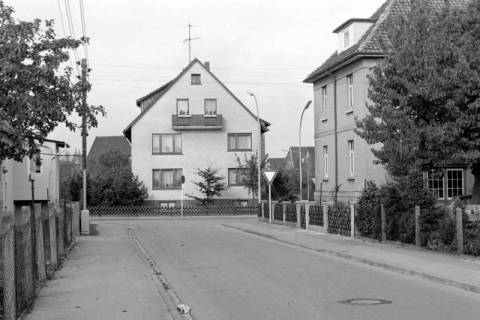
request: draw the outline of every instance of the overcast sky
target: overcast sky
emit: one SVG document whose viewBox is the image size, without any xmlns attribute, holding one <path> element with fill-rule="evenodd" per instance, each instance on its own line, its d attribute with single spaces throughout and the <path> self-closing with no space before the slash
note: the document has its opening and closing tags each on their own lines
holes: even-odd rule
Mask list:
<svg viewBox="0 0 480 320">
<path fill-rule="evenodd" d="M 301 83 L 304 78 L 334 52 L 336 45 L 336 35 L 331 31 L 349 18 L 367 18 L 382 4 L 384 0 L 366 0 L 362 1 L 346 0 L 301 0 L 297 1 L 275 0 L 213 0 L 209 1 L 187 0 L 84 0 L 86 32 L 90 38 L 89 55 L 92 89 L 88 99 L 90 104 L 103 104 L 106 108 L 108 117 L 100 119 L 98 128 L 91 131 L 88 142 L 89 148 L 95 136 L 121 135 L 123 130 L 139 112 L 134 101 L 174 78 L 188 62 L 188 46 L 182 42 L 187 37 L 188 23 L 199 27 L 192 29 L 192 36 L 201 38 L 192 42 L 192 57 L 197 57 L 202 61 L 210 61 L 212 72 L 234 92 L 251 110 L 255 111 L 254 101 L 245 91 L 255 92 L 259 102 L 260 116 L 271 123 L 271 129 L 267 136 L 267 152 L 273 157 L 282 157 L 289 146 L 298 145 L 298 130 L 300 114 L 307 101 L 313 99 L 312 85 Z M 69 35 L 64 0 L 5 0 L 6 4 L 14 7 L 16 19 L 27 20 L 35 18 L 56 20 L 57 36 L 65 36 L 60 17 L 64 20 L 65 32 Z M 302 145 L 314 145 L 313 106 L 306 111 L 303 124 Z M 82 147 L 79 132 L 71 133 L 64 128 L 59 128 L 49 137 L 66 141 L 73 149 Z M 74 28 L 77 38 L 81 35 L 81 25 L 79 0 L 69 0 Z M 79 49 L 78 54 L 81 59 L 84 55 L 84 51 Z"/>
</svg>

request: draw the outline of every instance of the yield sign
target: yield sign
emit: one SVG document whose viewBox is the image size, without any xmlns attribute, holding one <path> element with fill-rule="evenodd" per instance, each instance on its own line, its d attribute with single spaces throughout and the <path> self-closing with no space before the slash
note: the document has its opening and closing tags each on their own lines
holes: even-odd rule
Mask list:
<svg viewBox="0 0 480 320">
<path fill-rule="evenodd" d="M 273 182 L 277 174 L 277 171 L 263 171 L 263 174 L 269 185 L 271 185 Z"/>
</svg>

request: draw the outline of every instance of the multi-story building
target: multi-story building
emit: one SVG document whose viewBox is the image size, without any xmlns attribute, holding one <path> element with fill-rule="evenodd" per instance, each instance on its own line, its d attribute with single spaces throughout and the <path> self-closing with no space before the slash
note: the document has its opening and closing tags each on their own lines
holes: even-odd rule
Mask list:
<svg viewBox="0 0 480 320">
<path fill-rule="evenodd" d="M 181 176 L 185 177 L 183 193 L 193 195 L 199 195 L 195 181 L 201 180 L 196 173 L 197 169 L 215 168 L 225 179 L 228 189 L 222 192 L 221 199 L 228 199 L 245 201 L 252 198 L 242 181 L 242 173 L 236 158 L 244 159 L 244 154 L 251 156 L 256 154 L 259 142 L 261 146 L 261 157 L 264 153 L 264 135 L 268 130 L 269 123 L 261 119 L 259 126 L 257 117 L 211 72 L 209 63 L 204 64 L 195 58 L 177 77 L 156 90 L 137 100 L 137 105 L 140 109 L 140 113 L 128 126 L 124 131 L 125 136 L 131 145 L 131 159 L 132 171 L 147 187 L 149 196 L 147 200 L 156 201 L 172 206 L 178 203 L 182 193 Z"/>
<path fill-rule="evenodd" d="M 364 117 L 367 111 L 369 81 L 368 77 L 373 66 L 384 58 L 381 42 L 386 40 L 386 23 L 397 15 L 406 13 L 409 9 L 410 0 L 388 0 L 369 18 L 352 18 L 343 23 L 333 31 L 337 37 L 337 50 L 319 67 L 310 74 L 304 81 L 313 84 L 314 93 L 315 151 L 317 161 L 316 170 L 316 186 L 315 197 L 317 201 L 331 200 L 336 197 L 341 202 L 355 201 L 359 195 L 367 180 L 372 180 L 380 184 L 389 179 L 383 166 L 375 164 L 375 158 L 371 151 L 372 146 L 368 144 L 354 132 L 356 125 L 355 119 Z M 471 190 L 472 178 L 465 166 L 454 165 L 444 169 L 446 173 L 440 178 L 436 175 L 427 176 L 429 186 L 434 189 L 440 189 L 438 195 L 449 198 L 467 193 Z M 434 8 L 440 8 L 446 2 L 437 0 L 429 0 Z M 467 0 L 452 1 L 453 5 L 465 5 Z"/>
</svg>

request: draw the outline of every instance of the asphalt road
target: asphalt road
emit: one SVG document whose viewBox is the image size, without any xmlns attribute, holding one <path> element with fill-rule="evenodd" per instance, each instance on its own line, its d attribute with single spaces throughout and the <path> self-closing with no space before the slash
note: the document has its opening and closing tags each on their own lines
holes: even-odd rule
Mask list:
<svg viewBox="0 0 480 320">
<path fill-rule="evenodd" d="M 462 290 L 320 254 L 227 228 L 221 225 L 228 220 L 216 219 L 192 219 L 177 219 L 126 221 L 120 223 L 133 227 L 138 238 L 153 258 L 164 275 L 182 301 L 191 307 L 193 318 L 200 320 L 241 319 L 370 319 L 437 319 L 480 320 L 480 295 Z M 339 301 L 357 298 L 364 299 L 368 298 L 388 300 L 390 304 L 370 305 L 347 305 Z"/>
</svg>

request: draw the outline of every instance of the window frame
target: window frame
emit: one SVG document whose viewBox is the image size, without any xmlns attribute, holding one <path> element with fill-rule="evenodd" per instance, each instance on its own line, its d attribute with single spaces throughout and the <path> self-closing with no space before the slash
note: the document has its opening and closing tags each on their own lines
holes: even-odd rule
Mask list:
<svg viewBox="0 0 480 320">
<path fill-rule="evenodd" d="M 152 155 L 182 155 L 183 153 L 183 138 L 181 133 L 152 133 Z M 170 152 L 162 152 L 162 136 L 171 136 L 172 138 L 172 142 L 173 150 L 176 150 L 176 142 L 175 136 L 179 136 L 180 138 L 180 147 L 181 151 L 179 152 L 174 152 L 176 151 Z M 155 152 L 154 149 L 154 138 L 155 136 L 159 136 L 159 152 Z"/>
<path fill-rule="evenodd" d="M 347 106 L 349 110 L 354 108 L 353 107 L 354 103 L 353 102 L 353 89 L 354 91 L 353 84 L 353 74 L 350 74 L 346 76 L 347 82 Z"/>
<path fill-rule="evenodd" d="M 430 191 L 434 193 L 435 198 L 439 200 L 445 200 L 445 170 L 441 169 L 443 170 L 430 170 L 427 172 L 427 187 Z M 433 174 L 438 174 L 436 173 L 440 171 L 442 173 L 440 177 L 434 177 Z M 441 183 L 441 187 L 434 187 L 435 181 L 439 186 Z M 440 198 L 440 191 L 442 195 Z"/>
<path fill-rule="evenodd" d="M 343 41 L 344 49 L 346 49 L 350 47 L 350 30 L 345 30 L 347 31 L 343 32 Z"/>
<path fill-rule="evenodd" d="M 231 183 L 230 174 L 231 170 L 235 170 L 248 171 L 248 168 L 236 167 L 238 168 L 228 168 L 227 173 L 227 179 L 228 177 L 227 185 L 230 186 L 241 186 L 243 187 L 247 184 L 243 183 L 236 183 L 239 181 L 235 181 L 235 183 Z"/>
<path fill-rule="evenodd" d="M 211 117 L 216 117 L 218 113 L 218 100 L 215 98 L 205 98 L 204 101 L 204 116 Z M 207 114 L 206 105 L 207 101 L 215 101 L 215 113 L 213 114 Z"/>
<path fill-rule="evenodd" d="M 348 145 L 348 150 L 349 168 L 349 174 L 348 178 L 351 179 L 353 179 L 355 174 L 355 158 L 354 145 L 354 141 L 352 138 L 350 141 L 349 139 L 347 143 Z"/>
<path fill-rule="evenodd" d="M 181 190 L 182 186 L 181 181 L 178 187 L 177 186 L 169 188 L 165 188 L 161 187 L 162 183 L 162 172 L 165 171 L 180 171 L 181 175 L 183 175 L 183 168 L 156 168 L 152 169 L 152 190 Z M 160 186 L 157 186 L 156 188 L 154 181 L 154 171 L 159 171 L 160 173 Z"/>
<path fill-rule="evenodd" d="M 328 145 L 324 145 L 322 149 L 324 162 L 324 175 L 323 179 L 326 180 L 328 180 L 328 171 L 329 167 L 328 156 Z"/>
<path fill-rule="evenodd" d="M 465 179 L 464 168 L 438 168 L 427 171 L 427 188 L 433 192 L 437 200 L 450 200 L 457 196 L 465 195 Z M 461 182 L 460 188 L 454 188 L 450 185 L 453 181 L 453 179 L 449 179 L 449 172 L 460 172 L 460 179 L 455 179 Z M 433 174 L 437 172 L 441 172 L 441 178 L 435 178 L 431 176 Z M 450 191 L 459 189 L 461 193 L 455 195 L 451 195 Z M 441 184 L 441 188 L 439 187 L 433 188 L 432 186 L 434 182 Z M 443 196 L 441 198 L 438 193 L 441 192 Z"/>
<path fill-rule="evenodd" d="M 177 116 L 182 117 L 190 117 L 189 99 L 187 98 L 177 98 L 176 101 L 176 110 Z M 179 111 L 179 102 L 181 101 L 186 101 L 187 103 L 187 113 L 185 114 L 180 114 Z"/>
<path fill-rule="evenodd" d="M 463 169 L 459 168 L 448 168 L 446 171 L 445 180 L 446 178 L 446 185 L 444 182 L 444 186 L 445 190 L 444 192 L 447 199 L 453 199 L 454 197 L 464 195 L 465 192 L 464 187 L 464 176 Z M 450 182 L 453 182 L 453 179 L 449 179 L 449 172 L 460 172 L 461 176 L 461 179 L 455 179 L 456 181 L 460 180 L 461 184 L 460 188 L 461 194 L 454 195 L 450 196 L 450 190 L 456 190 L 460 189 L 458 187 L 456 188 L 450 187 Z"/>
<path fill-rule="evenodd" d="M 201 76 L 201 74 L 199 73 L 192 73 L 191 76 L 191 85 L 202 85 Z M 197 77 L 198 75 L 198 83 L 194 82 L 194 77 Z"/>
<path fill-rule="evenodd" d="M 38 176 L 44 175 L 43 174 L 43 164 L 44 166 L 43 160 L 40 155 L 41 154 L 37 154 L 32 157 L 33 158 L 26 157 L 27 161 L 27 175 Z M 41 164 L 40 167 L 40 172 L 31 172 L 31 165 L 32 167 L 31 161 L 36 157 L 40 157 Z"/>
<path fill-rule="evenodd" d="M 253 139 L 252 141 L 253 137 L 252 133 L 228 133 L 227 136 L 227 150 L 228 152 L 247 151 L 252 151 Z M 237 137 L 242 136 L 246 136 L 247 134 L 250 138 L 250 148 L 248 149 L 241 149 L 237 148 L 238 143 L 238 139 L 236 137 L 235 142 L 235 148 L 230 148 L 230 143 L 229 145 L 230 137 L 230 136 L 234 136 Z"/>
<path fill-rule="evenodd" d="M 327 85 L 326 85 L 322 87 L 322 113 L 323 111 L 322 117 L 325 118 L 327 117 Z"/>
</svg>

